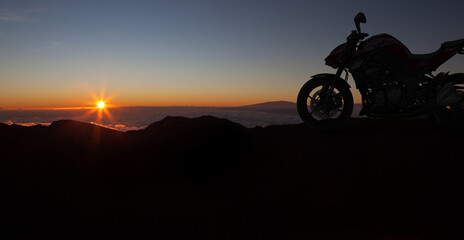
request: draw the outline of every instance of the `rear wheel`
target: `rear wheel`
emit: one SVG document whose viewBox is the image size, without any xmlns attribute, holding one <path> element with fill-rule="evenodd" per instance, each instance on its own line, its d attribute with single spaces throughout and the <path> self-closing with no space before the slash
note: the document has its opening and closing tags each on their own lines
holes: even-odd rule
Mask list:
<svg viewBox="0 0 464 240">
<path fill-rule="evenodd" d="M 305 83 L 301 89 L 298 96 L 297 103 L 298 112 L 302 120 L 311 127 L 321 129 L 329 129 L 338 126 L 351 116 L 353 108 L 353 98 L 350 90 L 347 84 L 341 80 L 336 81 L 332 93 L 328 94 L 322 94 L 323 85 L 332 80 L 333 78 L 329 76 L 329 77 L 318 78 L 312 79 Z"/>
<path fill-rule="evenodd" d="M 438 122 L 442 124 L 455 127 L 464 128 L 464 76 L 463 72 L 458 74 L 454 74 L 449 76 L 449 81 L 453 83 L 455 89 L 457 94 L 461 97 L 461 101 L 457 103 L 452 104 L 445 106 L 441 106 L 434 111 L 434 115 Z"/>
</svg>

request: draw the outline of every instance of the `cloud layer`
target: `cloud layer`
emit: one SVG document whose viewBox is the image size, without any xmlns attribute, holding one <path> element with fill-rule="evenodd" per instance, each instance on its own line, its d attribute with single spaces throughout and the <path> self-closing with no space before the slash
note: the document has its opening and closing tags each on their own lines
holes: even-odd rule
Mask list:
<svg viewBox="0 0 464 240">
<path fill-rule="evenodd" d="M 261 112 L 238 110 L 230 110 L 217 108 L 201 107 L 126 107 L 124 108 L 114 108 L 108 110 L 111 116 L 111 118 L 104 114 L 100 120 L 97 112 L 85 109 L 65 110 L 16 110 L 0 111 L 0 122 L 11 124 L 16 124 L 28 126 L 39 124 L 44 125 L 48 125 L 54 121 L 65 119 L 70 119 L 92 123 L 121 131 L 135 130 L 144 128 L 154 122 L 159 121 L 167 116 L 175 116 L 196 117 L 208 115 L 221 118 L 225 118 L 238 123 L 246 127 L 250 127 L 289 124 L 297 124 L 302 122 L 297 115 L 287 115 Z"/>
</svg>

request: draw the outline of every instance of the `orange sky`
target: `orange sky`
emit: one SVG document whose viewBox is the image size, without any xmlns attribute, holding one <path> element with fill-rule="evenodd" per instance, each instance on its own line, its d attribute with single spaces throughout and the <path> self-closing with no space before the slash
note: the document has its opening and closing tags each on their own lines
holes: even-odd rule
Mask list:
<svg viewBox="0 0 464 240">
<path fill-rule="evenodd" d="M 104 97 L 112 106 L 236 106 L 281 100 L 295 102 L 300 88 L 313 75 L 320 73 L 335 73 L 334 69 L 324 65 L 324 59 L 331 50 L 343 42 L 354 27 L 353 16 L 363 8 L 368 20 L 363 26 L 363 31 L 373 35 L 386 32 L 400 39 L 415 53 L 427 53 L 435 51 L 442 42 L 462 38 L 464 31 L 451 25 L 462 20 L 462 7 L 449 8 L 443 1 L 432 3 L 421 2 L 421 11 L 417 11 L 417 3 L 393 3 L 380 7 L 376 2 L 350 3 L 341 0 L 337 3 L 343 11 L 332 14 L 334 3 L 327 1 L 271 1 L 263 4 L 258 1 L 144 1 L 135 3 L 129 2 L 83 1 L 3 1 L 0 13 L 0 109 L 23 108 L 93 107 L 97 98 Z M 457 56 L 442 66 L 441 71 L 462 72 L 464 57 Z M 361 102 L 354 83 L 350 81 L 355 102 Z M 428 17 L 442 11 L 438 21 Z M 391 12 L 399 15 L 392 20 Z M 318 11 L 314 11 L 316 3 Z"/>
</svg>

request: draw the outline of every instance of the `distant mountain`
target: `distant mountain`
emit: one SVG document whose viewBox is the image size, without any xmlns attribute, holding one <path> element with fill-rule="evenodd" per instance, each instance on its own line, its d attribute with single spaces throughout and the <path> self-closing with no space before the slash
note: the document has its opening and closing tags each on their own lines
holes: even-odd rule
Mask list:
<svg viewBox="0 0 464 240">
<path fill-rule="evenodd" d="M 226 109 L 232 110 L 253 111 L 258 112 L 262 112 L 278 114 L 289 115 L 298 115 L 296 107 L 296 103 L 285 101 L 271 101 L 273 102 L 257 103 L 259 104 L 247 105 L 238 107 L 234 107 L 228 108 Z"/>
<path fill-rule="evenodd" d="M 242 106 L 241 108 L 254 109 L 281 109 L 294 108 L 296 107 L 296 103 L 287 101 L 270 101 L 272 102 L 267 102 L 249 105 Z"/>
<path fill-rule="evenodd" d="M 225 119 L 204 116 L 199 118 L 168 117 L 141 130 L 121 132 L 86 123 L 68 120 L 58 121 L 47 127 L 39 125 L 30 127 L 0 124 L 0 220 L 3 234 L 7 239 L 44 236 L 63 239 L 103 238 L 162 239 L 222 239 L 226 236 L 235 239 L 463 239 L 464 196 L 462 190 L 464 168 L 462 146 L 464 130 L 450 129 L 439 126 L 430 119 L 350 119 L 344 129 L 322 132 L 313 130 L 302 124 L 249 128 Z"/>
<path fill-rule="evenodd" d="M 232 110 L 253 111 L 258 112 L 262 112 L 278 114 L 289 115 L 294 116 L 298 116 L 298 113 L 296 103 L 287 101 L 270 101 L 272 102 L 267 102 L 237 107 L 226 108 Z M 352 116 L 351 117 L 355 118 L 359 118 L 359 113 L 362 107 L 362 104 L 354 104 Z"/>
</svg>

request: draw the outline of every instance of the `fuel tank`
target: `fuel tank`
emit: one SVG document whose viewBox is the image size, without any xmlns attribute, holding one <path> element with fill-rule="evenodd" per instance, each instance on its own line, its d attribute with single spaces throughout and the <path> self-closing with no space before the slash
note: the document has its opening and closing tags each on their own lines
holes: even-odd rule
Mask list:
<svg viewBox="0 0 464 240">
<path fill-rule="evenodd" d="M 391 35 L 385 34 L 380 34 L 371 37 L 360 43 L 358 49 L 353 57 L 353 59 L 375 52 L 384 51 L 393 56 L 402 60 L 413 70 L 417 70 L 422 69 L 426 71 L 433 71 L 456 54 L 462 51 L 464 44 L 464 39 L 443 43 L 437 51 L 429 54 L 412 54 L 408 48 L 402 43 Z"/>
</svg>

